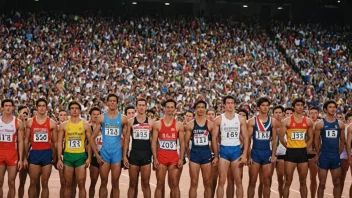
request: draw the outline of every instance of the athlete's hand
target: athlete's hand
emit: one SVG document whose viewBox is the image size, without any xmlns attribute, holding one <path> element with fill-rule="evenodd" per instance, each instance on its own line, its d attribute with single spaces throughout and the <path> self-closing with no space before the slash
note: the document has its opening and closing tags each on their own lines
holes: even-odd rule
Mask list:
<svg viewBox="0 0 352 198">
<path fill-rule="evenodd" d="M 316 164 L 317 164 L 318 160 L 318 154 L 316 154 L 312 159 L 313 163 Z"/>
<path fill-rule="evenodd" d="M 219 158 L 216 156 L 215 156 L 212 162 L 213 167 L 214 166 L 217 166 L 218 164 Z"/>
<path fill-rule="evenodd" d="M 270 159 L 270 161 L 271 163 L 276 162 L 277 159 L 275 155 L 272 155 Z"/>
<path fill-rule="evenodd" d="M 253 163 L 253 161 L 251 157 L 249 157 L 246 163 L 246 165 L 250 167 Z"/>
<path fill-rule="evenodd" d="M 350 156 L 349 161 L 350 165 L 352 165 L 352 156 Z"/>
<path fill-rule="evenodd" d="M 29 160 L 25 159 L 23 161 L 23 167 L 24 169 L 28 169 L 28 161 Z"/>
<path fill-rule="evenodd" d="M 242 154 L 239 159 L 240 163 L 245 164 L 247 163 L 247 156 L 243 154 Z"/>
<path fill-rule="evenodd" d="M 153 165 L 156 170 L 158 170 L 160 165 L 157 159 L 154 159 L 153 161 Z"/>
<path fill-rule="evenodd" d="M 23 166 L 23 164 L 22 160 L 19 160 L 17 164 L 17 171 L 20 172 L 22 170 Z"/>
<path fill-rule="evenodd" d="M 57 165 L 58 169 L 64 170 L 63 169 L 63 164 L 62 160 L 59 160 L 57 163 Z"/>
<path fill-rule="evenodd" d="M 183 160 L 181 159 L 179 159 L 177 164 L 177 168 L 182 168 L 183 166 Z"/>
<path fill-rule="evenodd" d="M 124 158 L 123 156 L 123 164 L 127 169 L 129 166 L 128 157 L 127 159 L 126 155 Z"/>
<path fill-rule="evenodd" d="M 90 164 L 90 161 L 92 161 L 88 158 L 85 163 L 85 168 L 88 168 Z"/>
<path fill-rule="evenodd" d="M 103 165 L 104 163 L 104 162 L 101 157 L 102 156 L 98 155 L 96 156 L 97 162 L 100 164 L 98 165 Z"/>
</svg>

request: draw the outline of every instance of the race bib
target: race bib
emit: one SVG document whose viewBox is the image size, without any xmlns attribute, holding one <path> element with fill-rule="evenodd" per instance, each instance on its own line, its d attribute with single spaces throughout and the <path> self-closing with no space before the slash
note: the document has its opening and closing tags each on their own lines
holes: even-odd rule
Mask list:
<svg viewBox="0 0 352 198">
<path fill-rule="evenodd" d="M 338 131 L 334 130 L 326 130 L 326 138 L 337 138 L 338 136 Z"/>
<path fill-rule="evenodd" d="M 255 136 L 257 140 L 269 140 L 270 138 L 270 131 L 256 131 L 256 132 Z"/>
<path fill-rule="evenodd" d="M 231 132 L 227 132 L 226 135 L 227 138 L 232 139 L 238 139 L 239 137 L 239 132 L 235 131 L 237 132 L 232 131 Z"/>
<path fill-rule="evenodd" d="M 96 138 L 96 142 L 98 145 L 102 145 L 102 136 L 100 132 L 99 134 Z"/>
<path fill-rule="evenodd" d="M 12 142 L 13 141 L 12 136 L 13 138 L 13 135 L 9 133 L 2 133 L 0 136 L 0 142 Z"/>
<path fill-rule="evenodd" d="M 72 149 L 82 148 L 81 147 L 82 143 L 81 140 L 77 140 L 75 139 L 73 140 L 69 140 L 68 143 L 68 147 Z"/>
<path fill-rule="evenodd" d="M 166 140 L 164 141 L 160 141 L 159 144 L 161 149 L 166 150 L 177 150 L 177 142 L 175 141 L 170 141 Z"/>
<path fill-rule="evenodd" d="M 37 131 L 39 132 L 35 132 L 34 135 L 34 140 L 32 141 L 37 142 L 48 142 L 49 138 L 48 137 L 48 132 L 46 131 Z"/>
<path fill-rule="evenodd" d="M 291 140 L 298 141 L 305 140 L 305 136 L 306 132 L 297 131 L 293 131 L 291 135 Z"/>
<path fill-rule="evenodd" d="M 208 136 L 194 136 L 194 145 L 199 146 L 204 146 L 209 145 L 209 141 Z"/>
<path fill-rule="evenodd" d="M 105 135 L 108 136 L 119 136 L 120 132 L 118 127 L 113 127 L 115 128 L 110 127 L 112 128 L 105 128 Z"/>
<path fill-rule="evenodd" d="M 149 140 L 150 138 L 150 132 L 149 130 L 141 129 L 134 129 L 133 132 L 133 138 L 137 140 Z"/>
</svg>

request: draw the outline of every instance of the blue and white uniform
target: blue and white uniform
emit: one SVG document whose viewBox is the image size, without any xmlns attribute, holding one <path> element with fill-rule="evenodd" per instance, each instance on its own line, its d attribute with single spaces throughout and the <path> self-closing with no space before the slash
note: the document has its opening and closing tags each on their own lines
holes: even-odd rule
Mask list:
<svg viewBox="0 0 352 198">
<path fill-rule="evenodd" d="M 255 120 L 255 124 L 253 130 L 253 136 L 252 134 L 253 143 L 251 155 L 252 160 L 256 163 L 259 164 L 263 165 L 271 163 L 270 161 L 272 153 L 271 147 L 272 129 L 272 121 L 271 117 L 268 117 L 268 120 L 264 123 L 262 123 L 258 116 L 254 118 Z"/>
<path fill-rule="evenodd" d="M 220 149 L 220 157 L 227 160 L 231 162 L 236 160 L 241 156 L 240 139 L 240 124 L 239 115 L 235 112 L 235 117 L 230 120 L 225 117 L 225 114 L 222 114 L 222 119 L 220 127 L 220 136 L 221 140 Z"/>
</svg>

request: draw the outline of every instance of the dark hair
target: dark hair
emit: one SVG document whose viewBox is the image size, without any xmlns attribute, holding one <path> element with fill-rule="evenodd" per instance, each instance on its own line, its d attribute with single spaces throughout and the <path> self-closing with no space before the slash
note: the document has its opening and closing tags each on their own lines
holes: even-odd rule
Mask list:
<svg viewBox="0 0 352 198">
<path fill-rule="evenodd" d="M 106 99 L 106 101 L 110 101 L 108 100 L 112 97 L 115 97 L 118 104 L 119 100 L 119 99 L 117 95 L 115 94 L 109 94 Z"/>
<path fill-rule="evenodd" d="M 35 113 L 33 112 L 38 110 L 36 108 L 32 108 L 30 111 L 32 116 L 33 114 Z"/>
<path fill-rule="evenodd" d="M 283 113 L 285 111 L 284 107 L 280 105 L 277 105 L 279 106 L 275 106 L 273 109 L 273 113 L 276 109 L 281 109 Z"/>
<path fill-rule="evenodd" d="M 200 104 L 204 104 L 205 106 L 205 108 L 207 108 L 207 104 L 204 100 L 200 100 L 198 101 L 194 104 L 193 108 L 196 109 L 196 107 Z"/>
<path fill-rule="evenodd" d="M 154 116 L 155 112 L 154 111 L 150 109 L 149 111 L 148 109 L 146 113 L 149 114 L 147 113 L 152 113 Z"/>
<path fill-rule="evenodd" d="M 43 98 L 39 98 L 36 102 L 36 106 L 37 108 L 40 102 L 44 102 L 47 107 L 48 102 L 47 104 L 47 100 Z"/>
<path fill-rule="evenodd" d="M 319 112 L 319 108 L 315 106 L 314 106 L 310 108 L 309 111 L 314 110 L 315 110 Z"/>
<path fill-rule="evenodd" d="M 237 113 L 237 114 L 241 112 L 242 112 L 246 114 L 246 120 L 248 120 L 249 115 L 247 110 L 243 109 L 239 109 Z"/>
<path fill-rule="evenodd" d="M 127 107 L 126 107 L 124 112 L 125 114 L 126 115 L 127 115 L 127 111 L 131 109 L 135 110 L 135 107 L 133 106 L 129 106 Z"/>
<path fill-rule="evenodd" d="M 101 111 L 100 108 L 96 107 L 92 107 L 89 112 L 89 115 L 91 115 L 93 111 L 99 111 L 101 115 Z"/>
<path fill-rule="evenodd" d="M 326 101 L 323 105 L 323 110 L 327 110 L 328 105 L 330 104 L 334 104 L 335 106 L 336 107 L 337 107 L 337 103 L 333 100 L 330 100 Z"/>
<path fill-rule="evenodd" d="M 267 102 L 268 102 L 269 106 L 271 103 L 269 99 L 265 97 L 262 97 L 258 99 L 257 103 L 257 107 L 259 107 L 262 103 Z"/>
<path fill-rule="evenodd" d="M 345 115 L 345 121 L 347 121 L 349 117 L 352 117 L 352 113 L 349 113 Z"/>
<path fill-rule="evenodd" d="M 284 110 L 285 114 L 287 110 L 288 112 L 289 110 L 293 112 L 295 112 L 294 108 L 290 107 L 286 107 Z"/>
<path fill-rule="evenodd" d="M 81 105 L 76 101 L 71 101 L 68 106 L 68 109 L 70 109 L 72 105 L 78 105 L 80 110 L 81 110 Z"/>
<path fill-rule="evenodd" d="M 213 111 L 216 116 L 216 112 L 215 109 L 211 108 L 210 108 L 206 110 L 206 114 L 208 114 L 209 111 Z"/>
<path fill-rule="evenodd" d="M 22 110 L 27 108 L 27 106 L 21 105 L 19 105 L 18 108 L 18 112 L 20 112 Z"/>
<path fill-rule="evenodd" d="M 194 112 L 190 110 L 187 110 L 184 115 L 188 114 L 186 113 L 191 113 L 194 118 Z"/>
<path fill-rule="evenodd" d="M 235 99 L 233 96 L 228 95 L 224 97 L 223 98 L 223 104 L 226 104 L 226 100 L 228 99 L 232 99 L 234 102 L 234 104 L 236 100 Z"/>
<path fill-rule="evenodd" d="M 171 103 L 170 102 L 174 103 L 175 108 L 177 104 L 175 100 L 171 99 L 169 99 L 165 101 L 162 103 L 163 108 L 164 107 L 165 107 L 167 103 Z"/>
<path fill-rule="evenodd" d="M 10 102 L 11 102 L 12 106 L 15 106 L 15 104 L 13 100 L 8 98 L 4 99 L 1 103 L 1 107 L 3 108 L 5 104 L 5 103 Z"/>
<path fill-rule="evenodd" d="M 294 101 L 292 103 L 292 107 L 295 107 L 296 103 L 301 102 L 303 105 L 304 107 L 305 103 L 305 102 L 303 98 L 298 98 L 294 99 Z"/>
<path fill-rule="evenodd" d="M 62 109 L 61 110 L 60 108 L 59 113 L 62 112 L 68 113 L 65 111 L 67 110 Z"/>
<path fill-rule="evenodd" d="M 138 98 L 136 101 L 135 105 L 137 106 L 138 104 L 139 103 L 137 102 L 144 101 L 146 105 L 147 102 L 145 98 Z"/>
</svg>

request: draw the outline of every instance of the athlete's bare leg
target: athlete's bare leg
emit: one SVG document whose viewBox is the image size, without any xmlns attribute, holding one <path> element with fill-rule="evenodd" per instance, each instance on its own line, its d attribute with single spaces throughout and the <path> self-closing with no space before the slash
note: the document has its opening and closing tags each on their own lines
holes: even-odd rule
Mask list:
<svg viewBox="0 0 352 198">
<path fill-rule="evenodd" d="M 305 163 L 299 163 L 297 166 L 298 173 L 299 177 L 300 187 L 300 193 L 302 198 L 307 198 L 308 192 L 306 183 L 306 179 L 308 174 L 308 164 L 307 162 Z"/>
<path fill-rule="evenodd" d="M 235 187 L 233 175 L 231 169 L 231 168 L 228 169 L 227 180 L 226 195 L 227 198 L 233 198 L 234 196 L 235 191 Z"/>
<path fill-rule="evenodd" d="M 341 197 L 341 186 L 340 184 L 341 180 L 340 175 L 341 177 L 341 168 L 336 168 L 338 169 L 332 169 L 330 170 L 334 187 L 333 189 L 333 193 L 334 197 L 335 198 Z M 327 176 L 328 174 L 328 170 L 323 169 L 319 168 L 319 183 L 318 194 L 318 198 L 323 198 L 324 196 L 324 191 L 326 183 Z"/>
<path fill-rule="evenodd" d="M 95 187 L 99 177 L 99 168 L 91 165 L 89 169 L 90 169 L 90 179 L 91 181 L 89 189 L 89 198 L 94 198 L 95 196 Z"/>
<path fill-rule="evenodd" d="M 289 196 L 290 187 L 292 183 L 293 177 L 294 172 L 298 164 L 286 161 L 285 162 L 284 161 L 285 165 L 284 171 L 285 173 L 285 182 L 283 190 L 283 196 L 284 198 L 288 198 Z"/>
<path fill-rule="evenodd" d="M 235 186 L 236 184 L 236 197 L 239 198 L 243 198 L 244 194 L 243 186 L 242 182 L 243 168 L 243 164 L 240 163 L 239 159 L 236 160 L 232 162 L 231 163 L 231 167 L 233 175 Z"/>
<path fill-rule="evenodd" d="M 155 192 L 155 196 L 153 197 L 158 198 L 162 197 L 162 191 L 165 185 L 166 171 L 167 173 L 168 167 L 161 164 L 159 164 L 159 167 L 157 171 L 156 169 L 157 186 Z"/>
<path fill-rule="evenodd" d="M 283 196 L 283 189 L 285 180 L 284 177 L 284 166 L 285 168 L 284 160 L 279 160 L 277 161 L 276 170 L 278 183 L 278 187 L 279 197 L 282 198 Z"/>
<path fill-rule="evenodd" d="M 79 189 L 79 198 L 86 198 L 86 191 L 85 187 L 86 177 L 86 169 L 85 164 L 79 167 L 75 168 L 76 181 Z"/>
<path fill-rule="evenodd" d="M 225 182 L 226 184 L 228 170 L 230 165 L 230 161 L 229 161 L 225 159 L 221 158 L 220 157 L 218 166 L 219 174 L 219 178 L 217 192 L 217 198 L 223 198 L 224 196 L 224 188 Z"/>
<path fill-rule="evenodd" d="M 149 181 L 150 183 L 151 169 L 151 165 L 149 164 L 140 167 L 141 177 L 141 186 L 143 193 L 143 197 L 146 198 L 150 198 L 151 196 L 151 191 Z M 135 196 L 136 198 L 137 196 L 137 192 Z M 138 183 L 138 178 L 137 180 L 137 185 Z M 135 187 L 138 188 L 138 185 Z"/>
<path fill-rule="evenodd" d="M 312 160 L 308 160 L 309 168 L 310 182 L 310 186 L 311 198 L 315 198 L 316 197 L 317 187 L 317 179 L 318 167 L 316 163 Z"/>
<path fill-rule="evenodd" d="M 349 168 L 349 164 L 348 160 L 344 159 L 341 159 L 341 183 L 340 181 L 341 189 L 341 194 L 343 194 L 344 185 L 347 173 Z"/>
<path fill-rule="evenodd" d="M 212 196 L 210 197 L 214 197 L 215 195 L 217 185 L 218 179 L 218 166 L 213 166 L 212 164 L 212 171 L 211 169 L 212 175 Z"/>
<path fill-rule="evenodd" d="M 181 173 L 182 169 L 179 169 L 176 164 L 174 165 L 172 165 L 168 166 L 168 178 L 170 178 L 170 182 L 169 185 L 171 192 L 171 198 L 180 198 L 179 177 L 180 178 Z"/>
<path fill-rule="evenodd" d="M 15 182 L 17 174 L 17 166 L 9 166 L 7 167 L 8 177 L 8 188 L 9 186 L 8 196 L 6 197 L 10 198 L 14 198 L 15 196 L 16 191 L 15 188 Z"/>
</svg>

